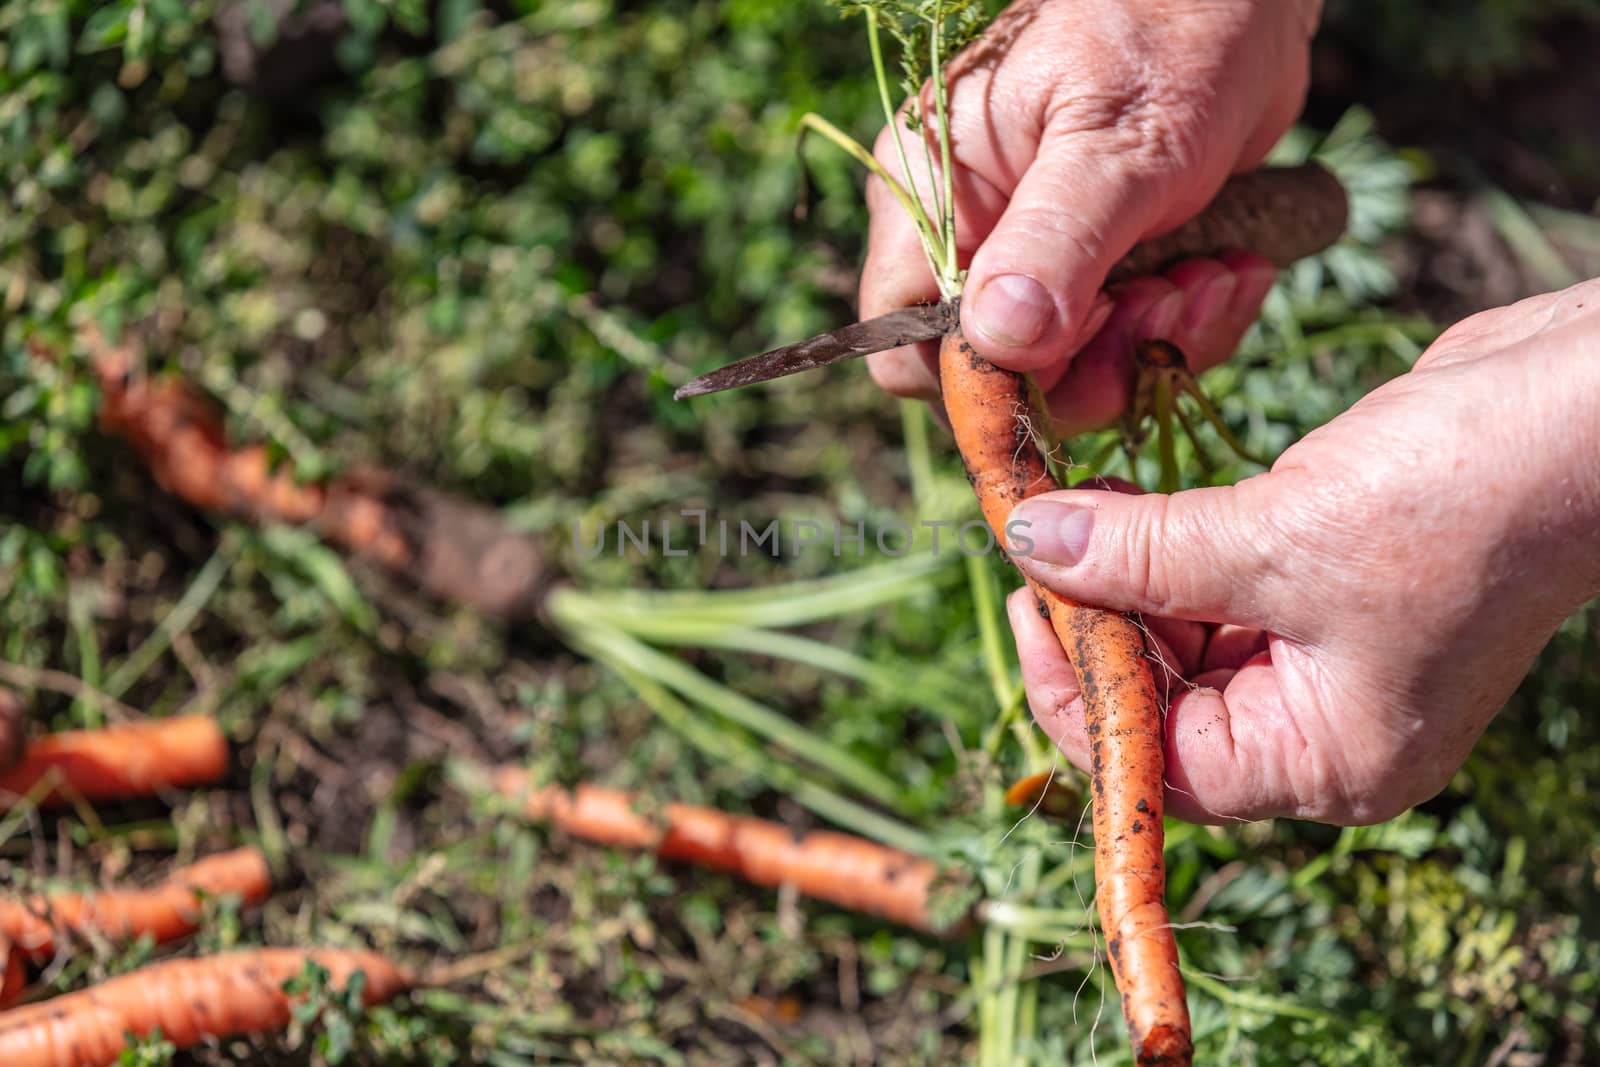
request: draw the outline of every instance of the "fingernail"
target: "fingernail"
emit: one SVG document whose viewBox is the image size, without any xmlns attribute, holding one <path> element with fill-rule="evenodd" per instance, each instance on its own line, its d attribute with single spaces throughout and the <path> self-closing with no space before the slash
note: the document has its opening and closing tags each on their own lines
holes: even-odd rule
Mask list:
<svg viewBox="0 0 1600 1067">
<path fill-rule="evenodd" d="M 1174 329 L 1185 305 L 1183 293 L 1179 291 L 1173 291 L 1162 296 L 1149 307 L 1141 323 L 1138 336 L 1148 339 L 1167 339 Z"/>
<path fill-rule="evenodd" d="M 979 292 L 974 309 L 975 323 L 980 332 L 998 344 L 1014 347 L 1023 347 L 1034 343 L 1043 335 L 1055 315 L 1054 303 L 1044 288 L 1035 280 L 1024 275 L 1009 274 L 992 277 Z"/>
<path fill-rule="evenodd" d="M 1063 566 L 1075 565 L 1087 551 L 1094 522 L 1094 509 L 1048 500 L 1025 501 L 1012 510 L 1007 525 L 1007 539 L 1013 558 Z"/>
<path fill-rule="evenodd" d="M 1191 329 L 1203 327 L 1222 318 L 1230 309 L 1238 284 L 1236 277 L 1232 272 L 1227 272 L 1203 282 L 1190 297 L 1182 319 Z"/>
</svg>

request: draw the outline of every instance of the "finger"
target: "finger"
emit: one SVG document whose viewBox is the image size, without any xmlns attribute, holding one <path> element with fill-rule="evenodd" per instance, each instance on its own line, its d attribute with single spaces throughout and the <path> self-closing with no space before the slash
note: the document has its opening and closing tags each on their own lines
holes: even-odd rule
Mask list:
<svg viewBox="0 0 1600 1067">
<path fill-rule="evenodd" d="M 1301 653 L 1285 643 L 1275 642 L 1272 650 L 1253 657 L 1229 676 L 1220 670 L 1207 676 L 1222 687 L 1198 687 L 1179 694 L 1169 707 L 1166 719 L 1166 773 L 1169 814 L 1192 821 L 1215 823 L 1286 816 L 1336 822 L 1349 821 L 1349 797 L 1338 785 L 1337 772 L 1307 744 L 1284 688 L 1285 673 L 1274 660 L 1275 653 L 1291 658 Z"/>
<path fill-rule="evenodd" d="M 868 194 L 870 217 L 868 250 L 860 282 L 860 314 L 863 320 L 918 303 L 938 299 L 938 289 L 910 217 L 878 178 L 869 179 Z M 867 356 L 868 366 L 875 383 L 893 395 L 930 401 L 938 396 L 936 347 L 929 345 L 903 347 Z"/>
<path fill-rule="evenodd" d="M 1269 259 L 1252 252 L 1229 252 L 1217 258 L 1198 258 L 1180 262 L 1160 278 L 1141 278 L 1114 287 L 1117 306 L 1101 328 L 1053 384 L 1046 386 L 1036 373 L 1059 433 L 1070 435 L 1100 428 L 1118 419 L 1129 403 L 1135 375 L 1132 353 L 1138 342 L 1154 338 L 1169 340 L 1183 350 L 1191 369 L 1197 374 L 1228 359 L 1259 314 L 1261 306 L 1277 275 Z"/>
<path fill-rule="evenodd" d="M 937 371 L 937 347 L 930 343 L 923 343 L 870 354 L 866 357 L 870 375 L 877 385 L 894 396 L 931 402 L 937 401 L 940 395 Z"/>
<path fill-rule="evenodd" d="M 1273 472 L 1231 486 L 1193 489 L 1170 495 L 1131 496 L 1096 491 L 1066 490 L 1044 494 L 1021 503 L 1008 516 L 1011 556 L 1030 577 L 1067 598 L 1120 610 L 1206 622 L 1235 623 L 1300 637 L 1301 622 L 1280 561 L 1294 556 L 1292 540 L 1274 523 L 1275 503 L 1294 476 Z"/>
<path fill-rule="evenodd" d="M 912 305 L 939 300 L 941 295 L 913 217 L 883 179 L 874 176 L 868 179 L 867 196 L 870 216 L 868 246 L 859 289 L 859 313 L 864 320 Z M 868 365 L 875 382 L 893 395 L 931 401 L 937 397 L 937 344 L 925 343 L 868 355 Z M 1003 210 L 1005 197 L 995 186 L 969 168 L 953 167 L 958 249 L 973 248 Z M 874 156 L 903 186 L 907 184 L 892 131 L 888 126 L 878 135 Z M 935 213 L 932 179 L 923 168 L 913 165 L 907 188 L 931 215 Z M 920 133 L 907 130 L 902 116 L 898 126 L 901 146 L 913 160 L 919 158 L 927 128 Z"/>
<path fill-rule="evenodd" d="M 1204 624 L 1187 620 L 1168 618 L 1153 617 L 1143 620 L 1153 638 L 1157 639 L 1168 658 L 1164 661 L 1177 675 L 1187 678 L 1200 668 L 1202 657 L 1208 644 L 1209 630 Z"/>
<path fill-rule="evenodd" d="M 1234 671 L 1248 660 L 1266 650 L 1268 645 L 1268 635 L 1264 630 L 1226 624 L 1216 627 L 1211 634 L 1200 661 L 1200 670 L 1206 672 L 1221 670 Z M 1214 684 L 1203 682 L 1197 677 L 1196 684 Z"/>
<path fill-rule="evenodd" d="M 1165 278 L 1146 277 L 1132 280 L 1113 288 L 1114 306 L 1101 328 L 1071 362 L 1057 384 L 1046 391 L 1046 405 L 1056 423 L 1054 428 L 1064 438 L 1113 423 L 1129 405 L 1134 374 L 1132 354 L 1136 338 L 1171 334 L 1183 309 L 1183 294 Z"/>
<path fill-rule="evenodd" d="M 1200 209 L 1211 191 L 1203 180 L 1174 182 L 1166 166 L 1154 165 L 1148 153 L 1107 153 L 1107 132 L 1077 130 L 1062 125 L 1046 130 L 1036 156 L 1018 184 L 1005 211 L 972 260 L 961 321 L 968 339 L 981 354 L 1006 368 L 1030 372 L 1067 359 L 1086 339 L 1087 316 L 1110 268 L 1139 240 L 1169 220 L 1175 222 Z"/>
<path fill-rule="evenodd" d="M 1173 327 L 1174 335 L 1166 338 L 1184 351 L 1190 370 L 1198 374 L 1229 359 L 1237 349 L 1242 338 L 1260 314 L 1260 309 L 1277 275 L 1271 260 L 1255 252 L 1232 251 L 1215 258 L 1183 260 L 1164 275 L 1183 294 L 1184 306 Z M 1136 341 L 1151 339 L 1139 336 Z"/>
<path fill-rule="evenodd" d="M 1085 771 L 1090 768 L 1088 739 L 1084 723 L 1083 704 L 1075 673 L 1066 658 L 1050 622 L 1039 613 L 1037 603 L 1031 591 L 1023 586 L 1008 597 L 1007 611 L 1017 645 L 1023 681 L 1031 710 L 1038 725 L 1072 764 Z"/>
<path fill-rule="evenodd" d="M 1446 365 L 1507 348 L 1578 318 L 1600 316 L 1600 277 L 1554 292 L 1529 297 L 1514 304 L 1484 311 L 1457 322 L 1442 333 L 1415 362 L 1413 370 Z"/>
</svg>

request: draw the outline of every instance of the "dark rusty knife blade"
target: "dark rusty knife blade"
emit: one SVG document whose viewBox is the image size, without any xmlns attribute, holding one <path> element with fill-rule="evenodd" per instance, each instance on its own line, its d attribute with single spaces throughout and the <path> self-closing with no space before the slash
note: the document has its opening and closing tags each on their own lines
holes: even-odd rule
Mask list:
<svg viewBox="0 0 1600 1067">
<path fill-rule="evenodd" d="M 1205 209 L 1183 225 L 1139 243 L 1107 273 L 1108 284 L 1159 272 L 1184 259 L 1196 256 L 1215 256 L 1232 249 L 1253 249 L 1281 268 L 1328 247 L 1345 232 L 1349 204 L 1338 178 L 1314 162 L 1291 167 L 1271 167 L 1231 177 Z M 959 316 L 956 301 L 904 309 L 734 363 L 685 384 L 674 396 L 683 399 L 765 381 L 847 359 L 939 337 L 955 327 Z"/>
<path fill-rule="evenodd" d="M 959 319 L 958 303 L 941 302 L 902 309 L 741 360 L 692 380 L 675 391 L 674 398 L 681 400 L 761 382 L 912 343 L 939 338 L 951 330 Z"/>
</svg>

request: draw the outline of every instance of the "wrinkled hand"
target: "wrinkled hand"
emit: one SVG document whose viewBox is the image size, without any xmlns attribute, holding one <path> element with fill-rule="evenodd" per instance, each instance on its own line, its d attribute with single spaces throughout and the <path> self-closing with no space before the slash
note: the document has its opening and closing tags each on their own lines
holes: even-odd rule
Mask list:
<svg viewBox="0 0 1600 1067">
<path fill-rule="evenodd" d="M 1563 618 L 1600 591 L 1600 288 L 1599 279 L 1466 319 L 1437 340 L 1413 367 L 1286 451 L 1269 472 L 1232 486 L 1146 496 L 1063 490 L 1019 504 L 1011 521 L 1026 521 L 1033 547 L 1017 544 L 1018 563 L 1034 578 L 1068 597 L 1149 616 L 1223 625 L 1210 634 L 1193 624 L 1151 623 L 1163 654 L 1192 684 L 1172 700 L 1165 723 L 1169 812 L 1194 820 L 1250 819 L 1284 815 L 1345 824 L 1381 821 L 1443 789 Z M 1076 765 L 1086 766 L 1087 742 L 1077 684 L 1049 627 L 1024 594 L 1009 604 L 1031 704 L 1039 723 Z"/>
<path fill-rule="evenodd" d="M 1302 107 L 1317 0 L 1020 0 L 1005 11 L 986 36 L 950 64 L 950 107 L 959 249 L 971 266 L 962 308 L 963 331 L 980 353 L 1006 368 L 1032 372 L 1067 433 L 1109 422 L 1123 409 L 1129 374 L 1125 345 L 1102 343 L 1073 358 L 1105 324 L 1113 306 L 1100 292 L 1107 270 L 1139 240 L 1176 226 L 1203 208 L 1229 175 L 1257 165 Z M 1119 288 L 1117 319 L 1123 335 L 1164 336 L 1184 348 L 1197 372 L 1227 358 L 1256 314 L 1273 278 L 1272 266 L 1260 256 L 1244 253 L 1181 264 L 1164 279 L 1142 279 Z M 868 187 L 873 223 L 861 291 L 864 318 L 939 296 L 912 224 L 881 182 L 873 178 Z M 930 345 L 877 354 L 868 361 L 879 384 L 897 395 L 936 399 L 936 357 Z M 888 129 L 876 144 L 876 156 L 898 176 L 898 159 Z M 921 156 L 916 134 L 901 131 L 916 170 Z M 925 113 L 934 114 L 930 94 L 924 92 Z"/>
</svg>

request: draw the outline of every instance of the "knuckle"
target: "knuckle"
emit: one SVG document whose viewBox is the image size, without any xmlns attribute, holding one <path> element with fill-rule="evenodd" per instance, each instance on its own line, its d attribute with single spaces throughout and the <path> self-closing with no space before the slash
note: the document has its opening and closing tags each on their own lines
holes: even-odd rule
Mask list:
<svg viewBox="0 0 1600 1067">
<path fill-rule="evenodd" d="M 1046 114 L 1046 128 L 1067 135 L 1093 135 L 1100 152 L 1120 166 L 1137 169 L 1140 173 L 1187 174 L 1199 167 L 1206 156 L 1206 118 L 1194 92 L 1158 74 L 1145 73 L 1109 86 L 1087 89 L 1073 87 L 1055 100 Z"/>
<path fill-rule="evenodd" d="M 1140 501 L 1142 506 L 1131 509 L 1131 517 L 1124 527 L 1122 548 L 1132 592 L 1156 614 L 1161 614 L 1173 600 L 1170 571 L 1164 566 L 1155 547 L 1165 542 L 1162 534 L 1170 509 L 1170 497 L 1151 496 Z"/>
</svg>

